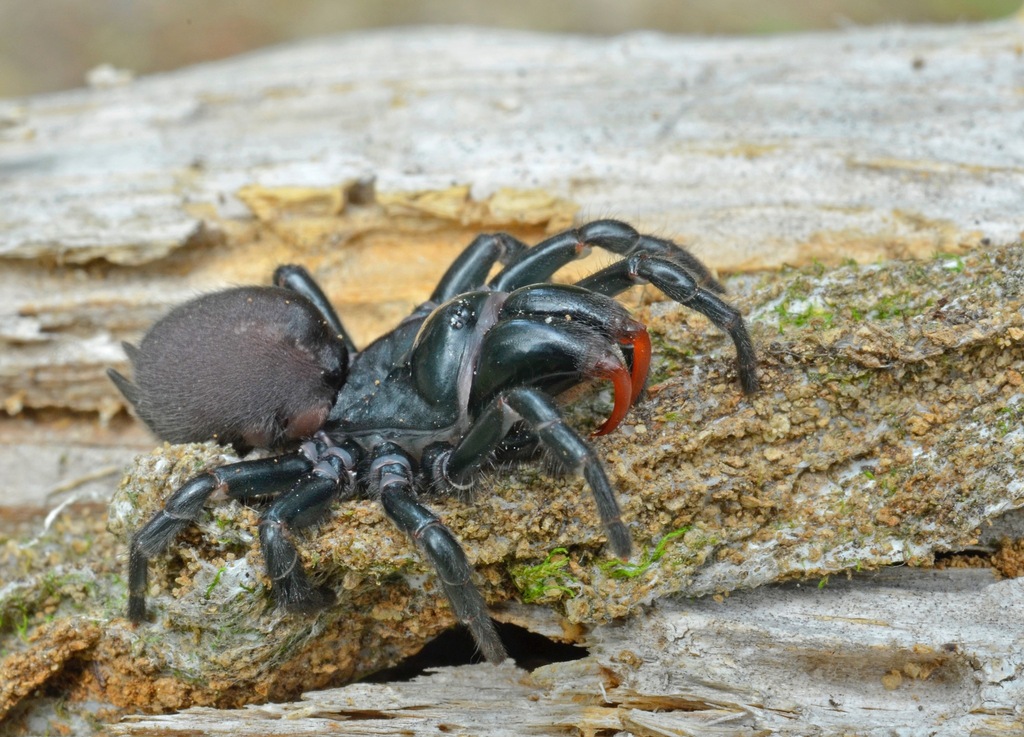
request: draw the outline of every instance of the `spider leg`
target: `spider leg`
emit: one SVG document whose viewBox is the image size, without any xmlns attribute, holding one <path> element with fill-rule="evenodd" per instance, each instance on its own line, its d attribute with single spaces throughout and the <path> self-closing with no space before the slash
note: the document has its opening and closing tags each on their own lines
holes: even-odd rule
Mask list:
<svg viewBox="0 0 1024 737">
<path fill-rule="evenodd" d="M 451 264 L 439 282 L 430 299 L 434 304 L 441 304 L 462 293 L 480 288 L 486 281 L 489 272 L 495 263 L 513 260 L 519 257 L 528 247 L 520 241 L 505 233 L 479 235 Z"/>
<path fill-rule="evenodd" d="M 128 598 L 128 618 L 137 623 L 145 617 L 145 598 L 148 582 L 148 560 L 165 550 L 182 529 L 198 518 L 205 503 L 214 492 L 221 491 L 236 499 L 247 499 L 278 494 L 302 474 L 308 472 L 313 464 L 302 453 L 293 453 L 283 456 L 235 463 L 208 471 L 189 480 L 175 491 L 168 499 L 164 507 L 133 535 L 129 549 Z"/>
<path fill-rule="evenodd" d="M 491 290 L 509 292 L 523 286 L 547 281 L 557 270 L 574 260 L 586 255 L 587 245 L 581 238 L 578 229 L 573 229 L 553 236 L 524 251 L 489 281 L 488 285 Z"/>
<path fill-rule="evenodd" d="M 380 501 L 386 514 L 399 529 L 410 536 L 435 569 L 444 591 L 459 621 L 468 627 L 485 658 L 494 664 L 504 661 L 507 655 L 487 611 L 483 597 L 472 581 L 472 569 L 460 544 L 434 513 L 418 502 L 414 489 L 414 480 L 411 461 L 398 446 L 390 443 L 383 443 L 375 448 L 369 471 L 371 491 Z"/>
<path fill-rule="evenodd" d="M 310 301 L 327 323 L 333 333 L 339 336 L 351 355 L 356 353 L 356 347 L 353 341 L 330 302 L 310 273 L 304 267 L 297 265 L 281 265 L 275 271 L 273 277 L 273 283 L 277 286 L 289 289 L 301 295 Z"/>
<path fill-rule="evenodd" d="M 300 479 L 291 490 L 279 497 L 262 515 L 259 524 L 259 535 L 267 573 L 271 580 L 271 591 L 277 604 L 291 611 L 308 612 L 320 609 L 334 601 L 334 595 L 327 588 L 315 588 L 310 582 L 301 564 L 298 551 L 290 538 L 290 532 L 312 525 L 321 520 L 328 510 L 329 504 L 345 492 L 354 488 L 353 470 L 360 454 L 358 447 L 351 443 L 341 446 L 311 441 L 303 445 L 302 453 L 314 464 L 311 470 Z"/>
<path fill-rule="evenodd" d="M 458 488 L 467 486 L 478 469 L 489 457 L 491 450 L 501 442 L 514 423 L 524 420 L 547 450 L 554 454 L 563 467 L 581 472 L 591 489 L 610 544 L 616 555 L 624 559 L 630 557 L 632 544 L 628 530 L 622 521 L 619 507 L 603 466 L 593 450 L 564 420 L 551 398 L 538 388 L 521 386 L 498 393 L 446 458 L 433 458 L 435 475 L 442 474 L 445 481 Z"/>
<path fill-rule="evenodd" d="M 560 268 L 575 259 L 586 255 L 589 247 L 594 246 L 625 256 L 638 251 L 644 250 L 674 261 L 691 273 L 696 281 L 704 288 L 721 293 L 724 289 L 699 260 L 687 251 L 669 240 L 641 234 L 629 225 L 620 221 L 607 219 L 594 221 L 556 235 L 524 251 L 512 261 L 489 282 L 489 288 L 499 291 L 511 291 L 519 287 L 546 281 Z"/>
<path fill-rule="evenodd" d="M 649 282 L 675 301 L 706 316 L 720 329 L 731 336 L 737 352 L 737 365 L 741 385 L 745 393 L 750 394 L 758 391 L 760 387 L 756 369 L 757 361 L 753 345 L 740 312 L 709 290 L 703 287 L 689 270 L 672 260 L 646 251 L 638 251 L 627 258 L 611 265 L 578 282 L 578 286 L 597 293 L 613 296 L 637 284 Z"/>
</svg>

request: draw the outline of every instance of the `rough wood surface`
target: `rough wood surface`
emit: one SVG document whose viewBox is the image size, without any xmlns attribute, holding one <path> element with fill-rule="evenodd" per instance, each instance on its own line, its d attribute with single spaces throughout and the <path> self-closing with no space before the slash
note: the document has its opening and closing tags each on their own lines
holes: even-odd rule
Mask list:
<svg viewBox="0 0 1024 737">
<path fill-rule="evenodd" d="M 660 302 L 636 308 L 652 332 L 656 361 L 650 399 L 636 408 L 618 431 L 594 442 L 612 481 L 638 552 L 629 562 L 609 559 L 591 496 L 580 479 L 551 477 L 532 464 L 488 476 L 472 500 L 433 498 L 429 501 L 464 544 L 495 616 L 569 641 L 586 642 L 588 629 L 627 617 L 642 631 L 648 605 L 675 595 L 708 596 L 794 579 L 828 587 L 843 573 L 898 563 L 929 565 L 944 551 L 971 551 L 951 562 L 990 566 L 1005 576 L 1019 576 L 1024 566 L 1020 527 L 1000 527 L 1024 501 L 1019 472 L 1024 443 L 1024 248 L 1019 244 L 935 259 L 788 271 L 727 281 L 749 317 L 761 360 L 762 393 L 745 398 L 737 388 L 731 343 L 682 306 Z M 152 563 L 151 621 L 134 628 L 124 620 L 123 552 L 129 535 L 162 504 L 169 492 L 204 467 L 233 459 L 224 449 L 210 444 L 165 447 L 136 461 L 110 506 L 109 518 L 70 510 L 57 514 L 45 532 L 9 541 L 0 551 L 0 565 L 12 582 L 0 588 L 0 618 L 8 625 L 0 671 L 19 673 L 16 685 L 63 684 L 75 702 L 86 699 L 149 711 L 198 705 L 229 706 L 294 698 L 299 692 L 363 676 L 413 653 L 453 622 L 430 568 L 371 501 L 346 500 L 299 542 L 303 565 L 338 595 L 336 604 L 313 617 L 273 609 L 258 547 L 258 510 L 235 503 L 211 504 L 198 523 Z M 953 608 L 924 607 L 914 616 L 971 630 L 971 641 L 988 637 L 1013 680 L 1024 668 L 1016 609 L 985 617 L 941 584 L 936 598 Z M 821 615 L 828 638 L 849 641 L 849 658 L 887 667 L 899 658 L 877 660 L 876 630 L 847 630 Z M 609 397 L 599 392 L 577 397 L 571 421 L 585 428 L 609 409 Z M 992 688 L 985 707 L 1011 721 L 1019 716 L 1018 692 Z M 904 678 L 929 680 L 936 667 L 926 658 L 882 673 L 888 683 Z M 31 710 L 30 689 L 0 690 L 0 715 Z M 919 608 L 921 595 L 910 577 L 887 626 L 898 629 L 901 609 Z M 924 728 L 933 717 L 899 708 L 888 724 Z M 745 669 L 746 648 L 719 653 L 729 668 Z M 791 648 L 791 631 L 764 638 L 765 647 Z M 873 704 L 881 695 L 870 679 L 857 699 Z M 868 603 L 880 593 L 869 589 L 858 594 Z M 814 668 L 786 658 L 787 668 Z M 793 694 L 795 711 L 808 706 Z M 818 658 L 836 656 L 830 645 Z"/>
<path fill-rule="evenodd" d="M 583 735 L 624 732 L 649 737 L 665 735 L 739 737 L 774 734 L 801 737 L 850 734 L 884 737 L 897 733 L 938 737 L 1009 737 L 1024 731 L 1024 686 L 1019 673 L 1024 625 L 1024 578 L 994 584 L 988 572 L 972 570 L 924 572 L 899 569 L 831 581 L 827 587 L 772 586 L 718 600 L 666 599 L 623 625 L 597 627 L 585 637 L 590 653 L 584 660 L 556 663 L 528 673 L 507 663 L 500 668 L 483 665 L 441 670 L 410 682 L 357 685 L 305 694 L 300 702 L 224 710 L 198 708 L 162 717 L 133 717 L 111 728 L 111 734 L 138 737 L 202 734 L 248 736 L 436 734 L 440 732 L 493 737 L 564 734 L 567 729 Z M 544 621 L 535 608 L 522 609 L 540 630 Z"/>
<path fill-rule="evenodd" d="M 874 29 L 756 39 L 693 39 L 645 33 L 605 39 L 479 30 L 393 30 L 318 41 L 138 80 L 120 88 L 64 93 L 4 105 L 4 210 L 0 254 L 77 265 L 99 258 L 118 264 L 146 264 L 211 233 L 210 216 L 248 218 L 252 210 L 235 195 L 245 186 L 330 187 L 354 178 L 375 176 L 382 191 L 447 189 L 452 183 L 467 184 L 482 198 L 504 187 L 544 187 L 581 204 L 585 215 L 618 213 L 690 239 L 720 267 L 789 262 L 817 244 L 831 257 L 837 243 L 876 255 L 981 239 L 1008 240 L 1018 236 L 1021 112 L 1017 97 L 1022 31 L 1014 21 L 982 26 Z"/>
</svg>

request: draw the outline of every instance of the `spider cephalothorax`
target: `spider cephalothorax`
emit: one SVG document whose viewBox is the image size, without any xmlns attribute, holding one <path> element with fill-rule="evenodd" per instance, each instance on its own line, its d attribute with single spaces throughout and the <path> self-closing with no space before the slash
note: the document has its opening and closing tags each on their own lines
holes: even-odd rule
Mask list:
<svg viewBox="0 0 1024 737">
<path fill-rule="evenodd" d="M 275 286 L 237 288 L 202 296 L 175 309 L 150 329 L 138 348 L 125 346 L 134 368 L 134 384 L 113 370 L 109 374 L 142 419 L 160 437 L 179 443 L 213 438 L 242 447 L 281 447 L 283 455 L 231 464 L 197 475 L 174 492 L 159 512 L 131 538 L 129 563 L 129 618 L 144 619 L 149 559 L 165 550 L 180 530 L 196 519 L 208 498 L 219 489 L 235 499 L 272 499 L 259 524 L 260 539 L 276 602 L 293 610 L 312 610 L 330 603 L 334 595 L 309 583 L 289 533 L 318 521 L 335 499 L 363 495 L 379 500 L 387 516 L 412 538 L 431 563 L 458 619 L 468 626 L 486 659 L 501 662 L 505 654 L 460 544 L 419 498 L 439 490 L 466 490 L 484 467 L 525 457 L 542 448 L 561 466 L 582 473 L 592 491 L 613 552 L 627 558 L 632 544 L 605 471 L 588 443 L 563 421 L 553 397 L 593 377 L 612 381 L 615 405 L 596 435 L 612 431 L 638 399 L 646 380 L 651 348 L 647 330 L 611 297 L 634 285 L 649 282 L 676 301 L 703 314 L 731 336 L 736 348 L 739 381 L 746 394 L 758 390 L 755 353 L 740 313 L 717 296 L 723 289 L 697 259 L 672 242 L 643 235 L 619 221 L 601 220 L 567 231 L 530 248 L 506 234 L 478 236 L 449 267 L 429 300 L 388 333 L 358 352 L 322 291 L 301 267 L 281 266 L 274 275 Z M 619 254 L 624 258 L 571 286 L 546 282 L 556 271 L 591 245 Z M 486 278 L 499 261 L 505 266 L 491 279 Z"/>
</svg>

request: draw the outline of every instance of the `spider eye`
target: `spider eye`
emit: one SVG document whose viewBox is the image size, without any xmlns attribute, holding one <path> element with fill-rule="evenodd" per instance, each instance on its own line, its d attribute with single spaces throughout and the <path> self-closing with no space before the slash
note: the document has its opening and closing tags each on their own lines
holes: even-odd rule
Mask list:
<svg viewBox="0 0 1024 737">
<path fill-rule="evenodd" d="M 459 300 L 453 307 L 449 313 L 449 326 L 455 330 L 460 330 L 468 325 L 473 325 L 476 321 L 476 314 L 469 303 L 465 300 Z"/>
</svg>

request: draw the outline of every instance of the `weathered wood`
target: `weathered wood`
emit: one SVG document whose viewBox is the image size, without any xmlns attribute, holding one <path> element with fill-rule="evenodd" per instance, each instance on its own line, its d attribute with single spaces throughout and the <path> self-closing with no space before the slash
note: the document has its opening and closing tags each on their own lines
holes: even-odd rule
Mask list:
<svg viewBox="0 0 1024 737">
<path fill-rule="evenodd" d="M 871 256 L 1017 237 L 1021 149 L 1015 65 L 1023 32 L 1016 22 L 987 25 L 928 28 L 895 27 L 768 38 L 681 38 L 642 32 L 611 39 L 539 35 L 496 30 L 416 29 L 366 33 L 312 42 L 142 79 L 119 88 L 84 90 L 7 103 L 4 108 L 4 217 L 0 224 L 0 254 L 72 264 L 101 259 L 120 264 L 147 264 L 204 235 L 211 218 L 250 216 L 236 192 L 246 186 L 326 187 L 373 174 L 381 191 L 438 190 L 463 182 L 484 198 L 503 187 L 544 187 L 583 205 L 586 215 L 618 213 L 690 239 L 722 268 L 802 260 L 801 250 L 832 257 L 837 243 Z"/>
<path fill-rule="evenodd" d="M 529 673 L 506 664 L 500 668 L 482 665 L 442 670 L 407 683 L 363 684 L 305 694 L 300 702 L 249 707 L 239 710 L 191 709 L 175 715 L 130 718 L 110 728 L 111 734 L 138 737 L 200 734 L 254 736 L 435 734 L 441 732 L 493 737 L 564 734 L 569 728 L 585 735 L 607 730 L 642 735 L 715 735 L 735 737 L 763 734 L 799 736 L 853 734 L 874 737 L 903 733 L 943 737 L 1017 735 L 1024 729 L 1024 691 L 1020 660 L 1006 654 L 1020 654 L 1024 627 L 1024 579 L 995 583 L 986 570 L 925 571 L 896 570 L 831 580 L 826 587 L 788 585 L 735 594 L 721 601 L 666 599 L 623 625 L 595 627 L 585 638 L 591 654 L 583 660 L 552 664 Z M 543 620 L 536 607 L 520 607 L 521 621 Z"/>
</svg>

